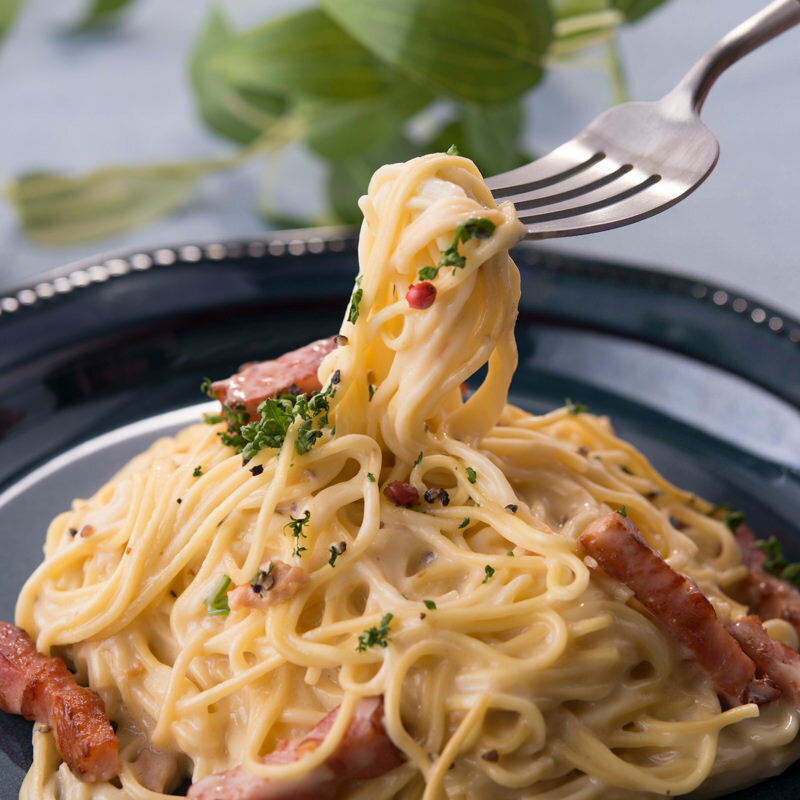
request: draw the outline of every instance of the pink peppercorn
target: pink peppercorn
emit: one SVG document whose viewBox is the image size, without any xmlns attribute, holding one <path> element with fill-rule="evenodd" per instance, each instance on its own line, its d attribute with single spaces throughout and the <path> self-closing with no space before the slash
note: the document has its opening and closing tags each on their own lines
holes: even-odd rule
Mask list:
<svg viewBox="0 0 800 800">
<path fill-rule="evenodd" d="M 432 305 L 436 298 L 436 289 L 432 282 L 424 281 L 419 283 L 410 285 L 405 297 L 410 307 L 416 309 L 427 309 Z"/>
<path fill-rule="evenodd" d="M 410 484 L 399 481 L 391 481 L 384 489 L 384 495 L 390 500 L 396 504 L 406 506 L 418 500 L 418 492 L 416 488 Z"/>
</svg>

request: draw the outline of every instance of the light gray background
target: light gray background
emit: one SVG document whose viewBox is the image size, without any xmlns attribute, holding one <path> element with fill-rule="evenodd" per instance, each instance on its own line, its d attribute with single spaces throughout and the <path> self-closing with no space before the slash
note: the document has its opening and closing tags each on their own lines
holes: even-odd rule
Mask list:
<svg viewBox="0 0 800 800">
<path fill-rule="evenodd" d="M 85 170 L 104 163 L 200 157 L 228 152 L 230 146 L 207 132 L 196 119 L 186 77 L 186 57 L 191 42 L 212 0 L 138 0 L 119 30 L 99 36 L 65 37 L 63 30 L 85 4 L 80 0 L 31 0 L 0 54 L 0 174 L 6 176 L 37 168 Z M 703 116 L 722 144 L 721 162 L 704 187 L 677 207 L 655 218 L 620 230 L 548 243 L 550 247 L 686 272 L 737 288 L 794 315 L 800 313 L 800 218 L 800 27 L 748 57 L 723 77 L 710 96 Z M 32 276 L 70 260 L 117 248 L 143 248 L 201 238 L 246 236 L 267 228 L 255 210 L 261 166 L 255 165 L 209 179 L 193 206 L 176 216 L 116 238 L 79 247 L 43 248 L 24 241 L 8 206 L 0 207 L 0 289 L 29 280 Z M 764 0 L 673 0 L 622 35 L 622 44 L 634 99 L 653 99 L 666 92 L 695 59 L 725 32 L 764 4 Z M 530 146 L 543 153 L 574 134 L 609 103 L 609 90 L 602 75 L 588 68 L 555 70 L 531 100 Z M 321 207 L 321 168 L 302 153 L 293 150 L 281 164 L 281 197 L 295 212 Z M 295 0 L 227 0 L 226 6 L 241 23 L 307 4 Z"/>
</svg>

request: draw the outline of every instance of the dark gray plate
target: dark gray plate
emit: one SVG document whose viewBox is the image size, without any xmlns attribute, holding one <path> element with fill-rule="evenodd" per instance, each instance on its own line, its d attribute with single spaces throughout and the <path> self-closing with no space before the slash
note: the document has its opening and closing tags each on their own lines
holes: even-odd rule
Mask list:
<svg viewBox="0 0 800 800">
<path fill-rule="evenodd" d="M 0 298 L 0 547 L 0 619 L 11 619 L 18 588 L 40 559 L 46 524 L 76 496 L 87 496 L 117 468 L 158 436 L 175 430 L 197 417 L 201 378 L 227 376 L 243 362 L 271 357 L 337 330 L 356 270 L 354 238 L 345 231 L 281 233 L 257 241 L 183 246 L 72 265 Z M 796 559 L 800 550 L 800 324 L 738 294 L 689 279 L 624 266 L 553 255 L 525 246 L 516 253 L 523 278 L 523 298 L 517 332 L 521 363 L 512 388 L 512 400 L 533 411 L 546 411 L 570 397 L 611 416 L 618 431 L 642 449 L 671 480 L 712 500 L 741 508 L 761 535 L 779 535 Z M 0 800 L 14 799 L 30 758 L 29 723 L 0 714 Z M 734 796 L 739 800 L 783 800 L 800 796 L 800 768 Z"/>
</svg>

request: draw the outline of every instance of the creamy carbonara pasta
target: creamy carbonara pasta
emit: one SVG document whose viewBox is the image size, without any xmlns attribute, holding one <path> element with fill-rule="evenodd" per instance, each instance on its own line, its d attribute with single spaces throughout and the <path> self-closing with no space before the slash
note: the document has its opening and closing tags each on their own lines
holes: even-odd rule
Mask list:
<svg viewBox="0 0 800 800">
<path fill-rule="evenodd" d="M 607 421 L 573 404 L 538 417 L 505 403 L 516 362 L 514 326 L 519 296 L 519 274 L 507 251 L 523 234 L 512 204 L 496 204 L 472 162 L 457 155 L 435 154 L 378 169 L 361 204 L 360 272 L 336 344 L 319 367 L 320 397 L 299 413 L 293 397 L 268 431 L 234 447 L 224 423 L 195 425 L 151 446 L 93 495 L 56 518 L 47 532 L 44 562 L 29 579 L 18 600 L 17 623 L 32 634 L 40 651 L 63 656 L 102 698 L 120 740 L 121 772 L 113 782 L 81 783 L 62 762 L 46 726 L 34 732 L 35 758 L 20 795 L 26 800 L 153 800 L 238 767 L 255 778 L 294 785 L 332 761 L 363 698 L 382 698 L 384 732 L 400 756 L 385 773 L 344 782 L 330 791 L 346 799 L 605 800 L 720 792 L 778 771 L 793 758 L 799 712 L 789 701 L 727 703 L 680 643 L 582 550 L 578 539 L 590 523 L 620 509 L 673 569 L 689 577 L 709 600 L 722 624 L 747 613 L 733 591 L 746 572 L 735 537 L 705 502 L 669 484 Z M 338 709 L 326 738 L 293 759 L 263 759 L 284 741 L 304 736 L 333 709 Z M 774 638 L 797 645 L 795 630 L 782 620 L 766 624 Z M 475 391 L 465 396 L 461 385 L 478 372 Z"/>
</svg>

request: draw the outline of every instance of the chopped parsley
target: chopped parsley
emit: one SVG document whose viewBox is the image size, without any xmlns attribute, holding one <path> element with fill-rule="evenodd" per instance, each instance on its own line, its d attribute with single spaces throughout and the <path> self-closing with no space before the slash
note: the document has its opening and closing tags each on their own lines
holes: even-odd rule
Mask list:
<svg viewBox="0 0 800 800">
<path fill-rule="evenodd" d="M 367 476 L 368 481 L 373 482 L 377 481 L 373 473 L 369 472 L 368 471 Z"/>
<path fill-rule="evenodd" d="M 196 478 L 202 476 L 203 472 L 202 466 L 199 465 L 195 467 L 193 471 L 192 476 Z"/>
<path fill-rule="evenodd" d="M 573 402 L 571 398 L 565 397 L 564 404 L 568 413 L 574 415 L 578 415 L 587 411 L 589 409 L 585 404 Z"/>
<path fill-rule="evenodd" d="M 800 589 L 800 563 L 790 563 L 783 554 L 781 543 L 773 536 L 768 539 L 756 541 L 756 545 L 766 556 L 763 566 L 765 571 L 791 583 L 796 587 Z"/>
<path fill-rule="evenodd" d="M 207 614 L 212 616 L 217 615 L 226 615 L 230 614 L 230 609 L 227 596 L 227 591 L 233 581 L 228 575 L 223 574 L 211 592 L 204 600 L 207 610 Z"/>
<path fill-rule="evenodd" d="M 427 266 L 418 270 L 418 279 L 421 281 L 431 281 L 437 277 L 440 267 Z"/>
<path fill-rule="evenodd" d="M 227 422 L 227 430 L 220 434 L 222 443 L 233 448 L 242 455 L 245 463 L 264 448 L 280 449 L 293 423 L 300 419 L 295 442 L 295 448 L 299 454 L 306 454 L 323 434 L 321 428 L 328 423 L 329 400 L 334 390 L 330 387 L 322 392 L 315 392 L 311 396 L 286 394 L 276 398 L 268 398 L 258 408 L 260 419 L 250 422 L 247 411 L 223 409 Z"/>
<path fill-rule="evenodd" d="M 515 553 L 511 550 L 510 550 L 506 552 L 506 555 L 510 557 L 515 557 Z"/>
<path fill-rule="evenodd" d="M 466 265 L 466 259 L 458 253 L 458 244 L 467 242 L 470 238 L 483 239 L 489 238 L 494 232 L 496 227 L 492 221 L 486 218 L 471 218 L 455 228 L 453 239 L 450 246 L 444 250 L 437 264 L 439 268 L 447 266 L 462 268 Z"/>
<path fill-rule="evenodd" d="M 635 474 L 626 466 L 621 464 L 620 468 L 625 474 L 633 476 Z"/>
<path fill-rule="evenodd" d="M 417 456 L 413 463 L 413 466 L 418 466 L 421 462 L 423 458 L 423 451 L 420 451 Z"/>
<path fill-rule="evenodd" d="M 467 527 L 470 523 L 470 519 L 469 517 L 465 517 L 459 526 L 459 530 Z"/>
<path fill-rule="evenodd" d="M 467 479 L 471 484 L 475 484 L 477 479 L 477 474 L 475 470 L 471 467 L 467 467 L 466 470 Z"/>
<path fill-rule="evenodd" d="M 617 513 L 624 517 L 628 517 L 627 507 L 624 505 L 617 509 Z"/>
<path fill-rule="evenodd" d="M 383 616 L 378 627 L 373 626 L 364 631 L 358 638 L 358 644 L 356 650 L 363 653 L 368 648 L 375 646 L 386 648 L 389 641 L 388 637 L 390 630 L 390 624 L 393 618 L 393 614 L 388 613 Z"/>
<path fill-rule="evenodd" d="M 723 521 L 726 527 L 733 533 L 735 533 L 739 526 L 743 524 L 744 520 L 744 513 L 741 511 L 731 511 L 726 513 Z"/>
<path fill-rule="evenodd" d="M 425 606 L 428 610 L 436 610 L 437 606 L 435 602 L 431 600 L 425 599 L 423 602 Z"/>
<path fill-rule="evenodd" d="M 369 401 L 371 401 L 372 400 L 375 393 L 376 389 L 375 385 L 370 383 L 368 386 L 369 396 Z"/>
<path fill-rule="evenodd" d="M 214 397 L 215 395 L 213 391 L 213 382 L 209 377 L 205 377 L 201 383 L 200 388 L 201 393 L 210 397 Z"/>
<path fill-rule="evenodd" d="M 215 425 L 221 423 L 223 420 L 223 414 L 203 413 L 202 418 L 204 423 L 210 425 Z"/>
<path fill-rule="evenodd" d="M 454 144 L 452 144 L 446 151 L 447 156 L 448 155 L 460 155 L 460 153 L 458 147 Z"/>
<path fill-rule="evenodd" d="M 492 566 L 487 564 L 484 568 L 484 577 L 481 584 L 485 584 L 495 575 L 495 570 Z"/>
<path fill-rule="evenodd" d="M 304 526 L 309 523 L 311 516 L 310 510 L 306 510 L 303 517 L 299 518 L 295 518 L 290 515 L 290 521 L 284 525 L 284 529 L 289 528 L 294 539 L 294 547 L 292 555 L 298 557 L 302 557 L 302 553 L 308 549 L 300 544 L 300 538 L 307 538 L 303 530 Z"/>
<path fill-rule="evenodd" d="M 358 276 L 355 283 L 348 312 L 347 320 L 355 325 L 360 315 L 360 303 L 363 297 L 363 290 L 361 287 L 362 276 Z"/>
<path fill-rule="evenodd" d="M 337 558 L 345 552 L 347 546 L 345 541 L 341 541 L 329 547 L 329 551 L 330 555 L 328 563 L 332 567 L 334 567 L 336 562 Z"/>
</svg>

